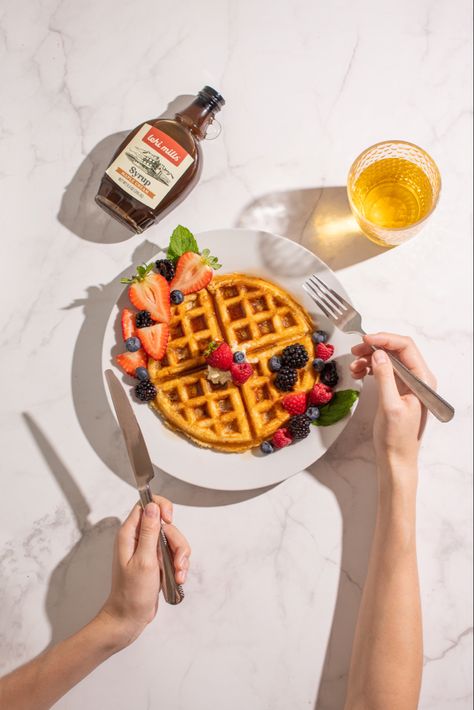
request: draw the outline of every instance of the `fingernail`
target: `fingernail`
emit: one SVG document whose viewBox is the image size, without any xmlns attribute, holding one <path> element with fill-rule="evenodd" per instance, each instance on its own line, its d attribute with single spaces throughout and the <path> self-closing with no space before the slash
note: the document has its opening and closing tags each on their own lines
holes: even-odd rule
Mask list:
<svg viewBox="0 0 474 710">
<path fill-rule="evenodd" d="M 387 363 L 388 359 L 387 355 L 386 354 L 383 350 L 379 349 L 378 349 L 373 352 L 372 358 L 375 362 L 377 364 L 383 364 Z"/>
<path fill-rule="evenodd" d="M 164 511 L 167 521 L 170 522 L 172 521 L 172 508 L 170 507 L 166 507 Z"/>
<path fill-rule="evenodd" d="M 186 560 L 186 556 L 184 553 L 183 555 L 179 557 L 178 562 L 177 560 L 178 567 L 183 568 Z"/>
<path fill-rule="evenodd" d="M 182 584 L 186 581 L 186 577 L 187 575 L 186 571 L 180 571 L 179 573 L 178 571 L 177 577 L 178 583 Z"/>
<path fill-rule="evenodd" d="M 155 518 L 158 517 L 159 510 L 157 505 L 155 503 L 151 502 L 146 505 L 146 506 L 144 510 L 146 516 L 151 518 Z"/>
</svg>

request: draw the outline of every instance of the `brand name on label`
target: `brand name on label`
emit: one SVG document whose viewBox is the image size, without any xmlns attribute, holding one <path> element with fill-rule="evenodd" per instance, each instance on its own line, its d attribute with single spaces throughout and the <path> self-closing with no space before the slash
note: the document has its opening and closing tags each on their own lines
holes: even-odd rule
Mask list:
<svg viewBox="0 0 474 710">
<path fill-rule="evenodd" d="M 156 128 L 151 127 L 142 139 L 144 143 L 152 147 L 157 152 L 166 158 L 175 165 L 179 165 L 188 153 L 175 141 L 166 134 Z"/>
</svg>

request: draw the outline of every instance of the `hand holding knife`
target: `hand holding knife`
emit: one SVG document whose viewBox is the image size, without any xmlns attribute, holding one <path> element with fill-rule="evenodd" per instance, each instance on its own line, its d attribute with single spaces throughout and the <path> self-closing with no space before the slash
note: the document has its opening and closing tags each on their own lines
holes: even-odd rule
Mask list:
<svg viewBox="0 0 474 710">
<path fill-rule="evenodd" d="M 118 379 L 111 370 L 106 370 L 105 375 L 118 421 L 123 435 L 132 469 L 134 473 L 142 507 L 153 501 L 149 484 L 154 476 L 154 471 L 144 438 L 135 416 L 129 399 Z M 184 593 L 181 586 L 177 584 L 175 580 L 173 563 L 167 540 L 162 528 L 160 533 L 159 544 L 160 548 L 161 584 L 165 601 L 174 605 L 178 604 L 184 599 Z"/>
</svg>

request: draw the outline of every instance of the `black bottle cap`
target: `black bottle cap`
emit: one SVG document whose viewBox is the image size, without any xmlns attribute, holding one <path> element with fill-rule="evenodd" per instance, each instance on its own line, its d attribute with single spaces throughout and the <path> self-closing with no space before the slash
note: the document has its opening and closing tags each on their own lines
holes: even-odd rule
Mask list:
<svg viewBox="0 0 474 710">
<path fill-rule="evenodd" d="M 211 110 L 219 111 L 221 107 L 225 105 L 225 101 L 221 94 L 213 88 L 209 86 L 205 86 L 198 94 L 199 102 Z"/>
</svg>

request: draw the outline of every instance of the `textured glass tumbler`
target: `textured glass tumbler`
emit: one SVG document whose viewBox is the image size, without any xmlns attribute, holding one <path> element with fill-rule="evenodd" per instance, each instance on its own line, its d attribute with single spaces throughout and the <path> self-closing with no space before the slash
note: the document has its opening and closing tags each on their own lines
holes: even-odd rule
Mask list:
<svg viewBox="0 0 474 710">
<path fill-rule="evenodd" d="M 351 209 L 361 229 L 368 238 L 381 246 L 388 247 L 399 245 L 411 238 L 420 230 L 435 208 L 439 198 L 441 183 L 440 173 L 433 159 L 420 147 L 404 141 L 386 141 L 374 145 L 360 154 L 350 168 L 347 185 L 348 197 Z"/>
</svg>

